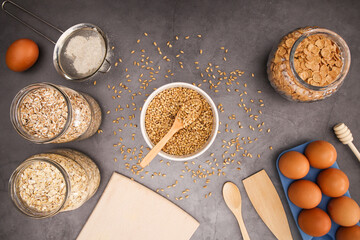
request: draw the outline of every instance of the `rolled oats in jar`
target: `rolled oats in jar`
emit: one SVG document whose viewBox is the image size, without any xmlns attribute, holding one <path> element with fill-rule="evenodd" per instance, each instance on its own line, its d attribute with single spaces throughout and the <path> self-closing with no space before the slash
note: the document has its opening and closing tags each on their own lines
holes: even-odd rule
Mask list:
<svg viewBox="0 0 360 240">
<path fill-rule="evenodd" d="M 65 211 L 73 210 L 79 207 L 90 198 L 92 197 L 97 190 L 100 183 L 100 173 L 95 163 L 88 157 L 84 154 L 74 150 L 68 149 L 58 149 L 50 152 L 34 155 L 24 161 L 13 173 L 10 179 L 9 186 L 12 199 L 17 208 L 26 215 L 36 218 L 43 218 L 52 216 L 60 212 Z"/>
<path fill-rule="evenodd" d="M 101 123 L 101 110 L 98 103 L 90 96 L 84 93 L 77 92 L 69 88 L 48 83 L 40 83 L 30 85 L 22 89 L 15 97 L 12 103 L 10 111 L 11 119 L 13 125 L 19 134 L 26 139 L 36 143 L 61 143 L 84 139 L 93 135 L 97 130 Z"/>
<path fill-rule="evenodd" d="M 270 54 L 267 66 L 267 71 L 269 80 L 274 89 L 288 100 L 303 102 L 308 102 L 321 100 L 331 95 L 337 91 L 342 84 L 349 70 L 351 60 L 350 51 L 345 41 L 337 34 L 327 29 L 314 27 L 298 28 L 282 38 L 279 44 L 274 48 Z"/>
</svg>

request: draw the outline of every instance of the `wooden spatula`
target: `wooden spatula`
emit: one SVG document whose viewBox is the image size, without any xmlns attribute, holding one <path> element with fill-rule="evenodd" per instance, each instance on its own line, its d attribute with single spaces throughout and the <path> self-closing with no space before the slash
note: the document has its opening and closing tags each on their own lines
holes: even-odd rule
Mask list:
<svg viewBox="0 0 360 240">
<path fill-rule="evenodd" d="M 286 215 L 282 204 L 278 194 L 275 188 L 265 170 L 262 170 L 257 173 L 243 180 L 244 186 L 249 198 L 255 209 L 261 218 L 277 239 L 282 240 L 293 240 Z"/>
</svg>

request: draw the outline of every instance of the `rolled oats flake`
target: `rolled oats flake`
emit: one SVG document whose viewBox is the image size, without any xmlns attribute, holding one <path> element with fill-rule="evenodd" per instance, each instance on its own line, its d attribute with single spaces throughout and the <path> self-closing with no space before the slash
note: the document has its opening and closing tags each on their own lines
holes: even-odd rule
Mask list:
<svg viewBox="0 0 360 240">
<path fill-rule="evenodd" d="M 18 100 L 17 111 L 18 118 L 14 118 L 17 124 L 26 134 L 26 136 L 39 142 L 46 142 L 61 143 L 89 137 L 95 133 L 101 124 L 101 110 L 97 102 L 90 96 L 84 93 L 80 93 L 68 88 L 60 86 L 54 86 L 42 83 L 35 88 L 26 92 L 24 96 Z"/>
<path fill-rule="evenodd" d="M 29 162 L 21 172 L 15 183 L 17 188 L 18 194 L 23 204 L 32 211 L 29 212 L 50 213 L 56 211 L 67 211 L 75 209 L 79 207 L 95 193 L 100 183 L 100 173 L 95 163 L 88 157 L 82 153 L 69 149 L 58 149 L 51 152 L 34 155 L 25 161 L 24 164 Z M 65 172 L 65 175 L 58 169 L 56 164 L 60 165 Z M 67 188 L 67 181 L 69 184 L 69 188 Z M 65 195 L 68 190 L 69 194 Z"/>
<path fill-rule="evenodd" d="M 21 123 L 28 134 L 40 139 L 47 139 L 52 138 L 59 134 L 65 126 L 68 115 L 68 107 L 64 98 L 59 91 L 51 88 L 39 88 L 32 91 L 25 96 L 22 101 L 19 108 L 20 119 Z"/>
<path fill-rule="evenodd" d="M 63 176 L 59 170 L 55 167 L 49 163 L 45 162 L 34 162 L 27 167 L 20 176 L 18 180 L 19 190 L 19 195 L 24 203 L 30 208 L 36 211 L 41 212 L 50 212 L 55 210 L 59 208 L 65 199 L 66 187 L 65 180 Z"/>
</svg>

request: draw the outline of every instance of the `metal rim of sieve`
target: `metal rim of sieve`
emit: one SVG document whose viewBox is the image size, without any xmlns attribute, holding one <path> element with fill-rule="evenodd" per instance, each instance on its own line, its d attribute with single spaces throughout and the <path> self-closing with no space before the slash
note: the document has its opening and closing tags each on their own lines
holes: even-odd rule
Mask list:
<svg viewBox="0 0 360 240">
<path fill-rule="evenodd" d="M 109 71 L 111 65 L 107 59 L 108 51 L 108 40 L 104 32 L 98 27 L 92 24 L 88 23 L 81 23 L 71 27 L 64 32 L 59 38 L 55 45 L 53 56 L 53 63 L 55 68 L 58 73 L 68 80 L 79 81 L 86 80 L 94 75 L 98 72 L 104 73 Z M 101 36 L 103 40 L 105 45 L 105 50 L 104 48 L 105 53 L 101 62 L 95 71 L 90 74 L 83 77 L 76 77 L 72 76 L 64 70 L 61 64 L 61 59 L 60 55 L 63 47 L 66 42 L 70 38 L 72 38 L 73 34 L 81 29 L 85 29 L 90 30 L 96 32 Z M 105 61 L 107 65 L 108 63 L 108 68 L 104 71 L 101 70 L 105 64 Z"/>
<path fill-rule="evenodd" d="M 53 63 L 55 68 L 57 72 L 67 80 L 78 81 L 82 81 L 87 79 L 93 76 L 98 72 L 105 73 L 109 71 L 111 67 L 109 60 L 107 59 L 108 55 L 108 45 L 109 47 L 108 39 L 104 32 L 98 27 L 92 24 L 88 23 L 81 23 L 73 26 L 68 29 L 64 32 L 50 23 L 46 21 L 29 11 L 15 3 L 9 0 L 7 0 L 2 2 L 1 6 L 3 11 L 15 19 L 29 28 L 55 45 L 53 56 Z M 91 29 L 101 35 L 103 39 L 105 47 L 105 53 L 101 63 L 95 71 L 91 72 L 91 74 L 81 77 L 74 77 L 65 72 L 61 66 L 60 57 L 60 52 L 64 44 L 75 32 L 85 28 L 87 29 Z M 56 42 L 44 34 L 40 31 L 7 10 L 6 11 L 5 4 L 10 4 L 34 18 L 42 22 L 57 31 L 62 34 Z"/>
</svg>

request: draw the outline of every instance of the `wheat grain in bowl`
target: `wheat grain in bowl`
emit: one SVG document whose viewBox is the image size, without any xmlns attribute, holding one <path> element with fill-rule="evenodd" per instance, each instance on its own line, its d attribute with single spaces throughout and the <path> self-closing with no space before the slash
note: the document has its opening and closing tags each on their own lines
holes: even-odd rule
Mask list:
<svg viewBox="0 0 360 240">
<path fill-rule="evenodd" d="M 162 91 L 157 94 L 148 105 L 145 116 L 145 130 L 152 144 L 155 145 L 160 141 L 169 130 L 173 124 L 175 118 L 183 104 L 193 99 L 197 99 L 201 101 L 202 109 L 197 119 L 174 135 L 163 148 L 162 151 L 168 154 L 178 156 L 191 155 L 204 147 L 208 141 L 212 133 L 214 126 L 214 116 L 212 108 L 207 100 L 199 93 L 196 90 L 185 87 L 173 87 Z"/>
<path fill-rule="evenodd" d="M 192 99 L 192 100 L 185 102 L 181 107 L 178 113 L 177 112 L 177 117 L 179 120 L 183 125 L 185 127 L 189 125 L 196 120 L 201 113 L 202 111 L 202 101 L 199 99 Z"/>
</svg>

